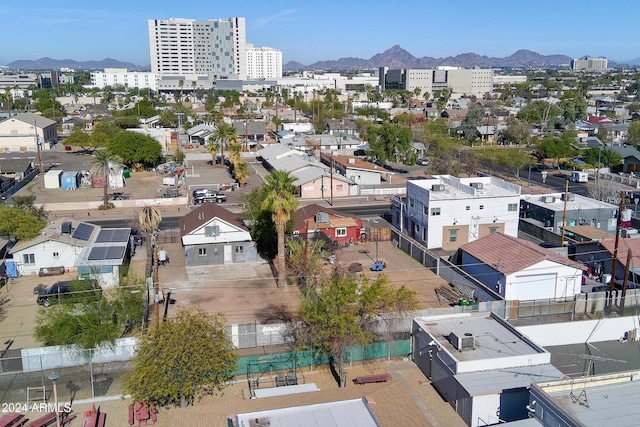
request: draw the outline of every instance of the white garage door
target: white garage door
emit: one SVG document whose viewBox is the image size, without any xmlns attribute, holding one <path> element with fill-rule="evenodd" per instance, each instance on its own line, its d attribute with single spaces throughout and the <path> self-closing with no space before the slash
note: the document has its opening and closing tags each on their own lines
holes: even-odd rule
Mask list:
<svg viewBox="0 0 640 427">
<path fill-rule="evenodd" d="M 545 299 L 554 298 L 555 294 L 556 280 L 557 278 L 555 273 L 550 274 L 520 275 L 515 276 L 513 281 L 508 284 L 505 299 L 510 300 L 522 300 Z"/>
</svg>

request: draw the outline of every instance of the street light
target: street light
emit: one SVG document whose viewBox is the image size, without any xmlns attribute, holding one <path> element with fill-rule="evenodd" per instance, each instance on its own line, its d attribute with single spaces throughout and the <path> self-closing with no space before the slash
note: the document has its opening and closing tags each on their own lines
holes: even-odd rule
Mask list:
<svg viewBox="0 0 640 427">
<path fill-rule="evenodd" d="M 58 402 L 57 391 L 56 380 L 61 376 L 54 370 L 52 370 L 48 377 L 48 379 L 52 381 L 53 385 L 54 402 L 55 406 L 56 419 L 56 423 L 57 427 L 60 427 L 60 420 L 58 408 Z"/>
</svg>

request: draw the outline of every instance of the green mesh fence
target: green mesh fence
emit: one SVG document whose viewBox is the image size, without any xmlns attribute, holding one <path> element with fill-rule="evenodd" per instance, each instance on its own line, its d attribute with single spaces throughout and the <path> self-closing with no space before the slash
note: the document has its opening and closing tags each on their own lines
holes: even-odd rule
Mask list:
<svg viewBox="0 0 640 427">
<path fill-rule="evenodd" d="M 350 347 L 345 350 L 344 358 L 347 363 L 365 360 L 382 359 L 388 359 L 392 357 L 405 356 L 409 354 L 410 350 L 410 339 L 377 343 L 366 346 L 354 346 Z M 329 359 L 323 353 L 307 350 L 305 351 L 287 352 L 270 355 L 252 356 L 243 356 L 238 359 L 238 367 L 235 374 L 237 376 L 247 374 L 247 367 L 249 363 L 256 364 L 267 362 L 274 360 L 283 360 L 295 358 L 298 367 L 310 367 L 327 364 Z M 283 365 L 282 370 L 289 369 Z"/>
</svg>

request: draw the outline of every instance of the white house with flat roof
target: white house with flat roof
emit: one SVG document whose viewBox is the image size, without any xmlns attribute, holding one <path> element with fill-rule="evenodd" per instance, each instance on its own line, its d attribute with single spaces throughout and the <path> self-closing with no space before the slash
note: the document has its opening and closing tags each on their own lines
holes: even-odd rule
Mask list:
<svg viewBox="0 0 640 427">
<path fill-rule="evenodd" d="M 519 332 L 511 325 L 493 313 L 466 313 L 459 314 L 413 318 L 412 326 L 412 358 L 443 398 L 450 403 L 466 423 L 472 427 L 513 421 L 528 418 L 529 388 L 532 382 L 564 379 L 564 375 L 551 364 L 551 354 Z"/>
<path fill-rule="evenodd" d="M 521 187 L 491 176 L 460 178 L 449 175 L 434 175 L 429 179 L 407 181 L 406 190 L 407 198 L 394 200 L 393 209 L 393 225 L 399 228 L 428 249 L 441 248 L 445 250 L 453 250 L 466 243 L 476 240 L 481 237 L 497 232 L 516 237 L 518 230 L 519 208 Z"/>
</svg>

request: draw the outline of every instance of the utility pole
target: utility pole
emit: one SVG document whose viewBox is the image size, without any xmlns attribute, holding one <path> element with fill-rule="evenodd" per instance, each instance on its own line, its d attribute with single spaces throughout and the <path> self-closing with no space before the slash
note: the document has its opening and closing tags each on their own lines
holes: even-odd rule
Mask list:
<svg viewBox="0 0 640 427">
<path fill-rule="evenodd" d="M 42 174 L 43 172 L 43 166 L 42 162 L 41 153 L 40 142 L 37 130 L 36 119 L 34 119 L 34 123 L 35 141 L 36 145 L 37 157 L 39 173 Z"/>
<path fill-rule="evenodd" d="M 628 282 L 630 267 L 632 260 L 632 250 L 628 249 L 627 259 L 626 264 L 625 271 L 625 275 L 623 280 L 623 284 L 620 302 L 620 315 L 623 316 L 624 314 L 625 301 L 626 293 L 628 285 Z"/>
<path fill-rule="evenodd" d="M 616 224 L 616 234 L 614 246 L 614 251 L 613 255 L 611 273 L 611 277 L 609 285 L 608 300 L 608 306 L 611 310 L 612 302 L 612 294 L 614 290 L 615 285 L 616 271 L 618 260 L 618 254 L 619 240 L 621 224 L 621 215 L 623 207 L 624 199 L 624 192 L 621 192 L 618 212 Z"/>
<path fill-rule="evenodd" d="M 158 265 L 158 253 L 157 236 L 154 236 L 153 241 L 153 256 L 152 263 L 153 275 L 154 297 L 154 327 L 156 330 L 159 328 L 160 308 L 159 278 Z"/>
<path fill-rule="evenodd" d="M 568 179 L 565 183 L 564 201 L 563 218 L 561 233 L 561 245 L 564 246 L 565 229 L 566 225 L 566 216 L 568 197 Z"/>
<path fill-rule="evenodd" d="M 330 205 L 333 206 L 333 162 L 334 162 L 332 153 L 328 154 L 330 155 Z"/>
</svg>

